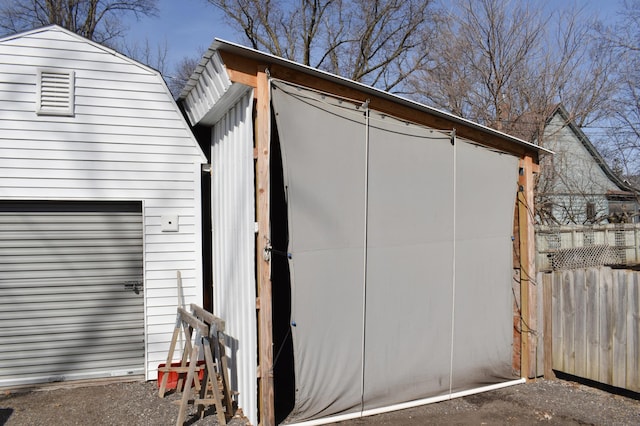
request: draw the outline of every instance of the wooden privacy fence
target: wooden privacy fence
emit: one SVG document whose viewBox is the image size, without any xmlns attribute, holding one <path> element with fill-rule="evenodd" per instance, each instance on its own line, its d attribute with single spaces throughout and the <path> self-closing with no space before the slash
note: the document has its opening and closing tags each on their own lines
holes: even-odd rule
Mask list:
<svg viewBox="0 0 640 426">
<path fill-rule="evenodd" d="M 538 282 L 543 284 L 547 307 L 551 298 L 550 311 L 545 316 L 545 322 L 551 320 L 545 339 L 545 355 L 552 354 L 552 365 L 555 370 L 640 393 L 640 272 L 599 267 L 595 268 L 568 270 L 538 275 Z"/>
</svg>

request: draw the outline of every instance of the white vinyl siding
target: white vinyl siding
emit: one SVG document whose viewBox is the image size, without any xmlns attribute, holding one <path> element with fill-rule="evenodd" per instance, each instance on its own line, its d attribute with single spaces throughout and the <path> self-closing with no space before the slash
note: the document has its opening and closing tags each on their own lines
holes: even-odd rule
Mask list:
<svg viewBox="0 0 640 426">
<path fill-rule="evenodd" d="M 587 221 L 587 203 L 593 203 L 597 217 L 601 220 L 609 214 L 608 200 L 606 194 L 610 191 L 620 191 L 619 187 L 606 175 L 594 157 L 585 147 L 571 128 L 560 115 L 556 113 L 545 130 L 544 146 L 554 151 L 553 160 L 553 167 L 558 176 L 541 186 L 544 190 L 546 197 L 553 202 L 552 214 L 561 224 L 578 223 L 583 223 Z"/>
<path fill-rule="evenodd" d="M 165 360 L 174 324 L 178 299 L 176 272 L 181 271 L 185 303 L 202 303 L 200 182 L 202 165 L 206 160 L 159 74 L 110 50 L 56 27 L 47 28 L 0 40 L 0 200 L 46 200 L 141 201 L 143 206 L 145 293 L 146 360 L 147 379 L 155 379 L 157 365 Z M 75 71 L 75 104 L 73 117 L 40 115 L 35 114 L 38 69 Z M 179 232 L 161 232 L 162 215 L 178 215 Z"/>
</svg>

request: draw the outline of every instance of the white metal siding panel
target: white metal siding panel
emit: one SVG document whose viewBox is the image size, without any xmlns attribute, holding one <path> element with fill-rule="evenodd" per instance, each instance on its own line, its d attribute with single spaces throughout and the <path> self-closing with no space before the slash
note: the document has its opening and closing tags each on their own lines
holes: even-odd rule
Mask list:
<svg viewBox="0 0 640 426">
<path fill-rule="evenodd" d="M 157 365 L 165 360 L 174 324 L 178 297 L 176 271 L 180 269 L 186 303 L 202 303 L 200 214 L 200 164 L 206 161 L 159 73 L 55 26 L 0 41 L 0 200 L 134 200 L 143 202 L 144 238 L 145 304 L 147 336 L 146 371 L 148 379 L 155 379 Z M 75 71 L 75 117 L 36 116 L 36 77 L 38 68 Z M 160 219 L 165 214 L 179 215 L 179 232 L 161 232 Z"/>
<path fill-rule="evenodd" d="M 257 379 L 256 375 L 257 357 L 257 341 L 255 299 L 255 215 L 252 105 L 253 95 L 250 91 L 214 126 L 212 138 L 212 221 L 213 225 L 214 313 L 226 321 L 226 331 L 230 338 L 230 346 L 232 377 L 232 386 L 239 391 L 239 405 L 253 424 L 257 424 Z"/>
<path fill-rule="evenodd" d="M 197 82 L 191 90 L 184 100 L 186 113 L 191 123 L 195 124 L 201 121 L 205 115 L 207 115 L 216 103 L 222 98 L 232 85 L 232 83 L 225 70 L 222 60 L 217 52 L 214 52 L 211 58 L 207 61 L 205 65 L 197 68 L 196 72 L 200 71 L 201 75 Z"/>
</svg>

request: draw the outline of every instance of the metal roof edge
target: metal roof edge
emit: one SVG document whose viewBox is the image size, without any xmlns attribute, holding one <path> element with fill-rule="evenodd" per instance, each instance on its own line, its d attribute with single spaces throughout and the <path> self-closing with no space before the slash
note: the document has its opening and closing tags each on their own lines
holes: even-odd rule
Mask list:
<svg viewBox="0 0 640 426">
<path fill-rule="evenodd" d="M 469 120 L 441 110 L 437 109 L 389 92 L 312 67 L 235 43 L 216 38 L 205 53 L 181 93 L 178 99 L 183 100 L 195 85 L 200 74 L 211 57 L 218 50 L 237 54 L 255 60 L 261 60 L 280 65 L 286 67 L 349 87 L 396 103 L 402 104 L 411 108 L 455 122 L 496 136 L 513 143 L 538 152 L 553 154 L 553 151 L 538 145 L 518 138 Z"/>
<path fill-rule="evenodd" d="M 152 67 L 115 50 L 100 43 L 87 38 L 57 24 L 51 24 L 45 26 L 32 29 L 13 34 L 0 39 L 0 43 L 15 39 L 26 37 L 32 35 L 49 31 L 58 31 L 77 39 L 78 41 L 86 43 L 96 48 L 114 56 L 126 62 L 128 62 L 151 73 L 156 74 L 162 78 L 162 76 L 160 72 Z"/>
</svg>

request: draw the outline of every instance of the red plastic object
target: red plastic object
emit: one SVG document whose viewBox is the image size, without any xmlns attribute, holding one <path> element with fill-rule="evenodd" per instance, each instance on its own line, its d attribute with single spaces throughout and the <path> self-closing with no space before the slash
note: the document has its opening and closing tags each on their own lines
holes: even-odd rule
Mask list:
<svg viewBox="0 0 640 426">
<path fill-rule="evenodd" d="M 172 390 L 177 388 L 177 383 L 180 375 L 182 375 L 184 380 L 186 380 L 187 373 L 178 373 L 174 371 L 170 371 L 167 379 L 166 390 Z M 204 370 L 205 360 L 199 360 L 196 365 L 201 368 L 197 371 L 198 377 L 201 383 L 204 376 Z M 158 389 L 160 386 L 165 372 L 161 371 L 158 371 L 157 383 Z M 175 362 L 171 364 L 171 367 L 177 367 L 181 366 L 181 362 Z M 158 365 L 158 369 L 167 366 L 163 363 Z M 183 389 L 180 389 L 182 392 L 184 388 L 184 382 L 183 385 Z"/>
</svg>

